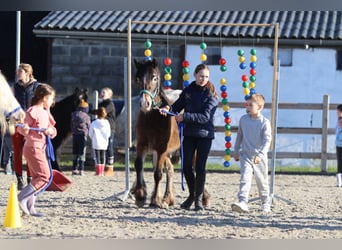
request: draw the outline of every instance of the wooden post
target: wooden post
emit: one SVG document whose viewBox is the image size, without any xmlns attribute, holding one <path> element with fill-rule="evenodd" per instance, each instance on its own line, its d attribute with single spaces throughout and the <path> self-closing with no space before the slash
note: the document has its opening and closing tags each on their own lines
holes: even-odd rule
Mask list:
<svg viewBox="0 0 342 250">
<path fill-rule="evenodd" d="M 328 95 L 324 95 L 323 98 L 322 117 L 322 135 L 321 154 L 321 171 L 324 173 L 328 172 L 327 171 L 327 143 L 328 137 L 329 117 L 329 97 Z"/>
</svg>

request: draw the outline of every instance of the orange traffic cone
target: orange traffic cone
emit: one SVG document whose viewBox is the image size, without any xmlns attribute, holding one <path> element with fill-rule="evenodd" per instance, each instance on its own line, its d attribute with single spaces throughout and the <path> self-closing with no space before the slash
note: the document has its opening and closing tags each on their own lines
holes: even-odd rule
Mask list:
<svg viewBox="0 0 342 250">
<path fill-rule="evenodd" d="M 21 218 L 19 206 L 19 202 L 18 201 L 16 184 L 12 183 L 10 187 L 10 190 L 8 200 L 4 222 L 4 227 L 14 228 L 18 228 L 22 226 L 21 222 Z"/>
</svg>

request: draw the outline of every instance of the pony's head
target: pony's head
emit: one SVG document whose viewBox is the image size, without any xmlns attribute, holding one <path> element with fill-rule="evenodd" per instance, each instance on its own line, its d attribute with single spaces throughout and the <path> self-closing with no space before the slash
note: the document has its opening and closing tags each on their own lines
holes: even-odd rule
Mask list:
<svg viewBox="0 0 342 250">
<path fill-rule="evenodd" d="M 0 122 L 1 132 L 4 133 L 8 130 L 10 134 L 14 134 L 15 130 L 15 124 L 17 123 L 21 123 L 23 122 L 25 117 L 25 113 L 20 106 L 19 102 L 16 99 L 7 81 L 4 76 L 0 73 L 0 90 L 1 88 L 0 95 Z"/>
<path fill-rule="evenodd" d="M 88 102 L 88 90 L 86 89 L 84 89 L 76 87 L 72 96 L 74 101 L 74 106 L 75 108 L 78 107 L 79 103 L 83 100 L 86 102 Z"/>
<path fill-rule="evenodd" d="M 145 113 L 150 111 L 154 108 L 159 106 L 161 102 L 161 97 L 160 95 L 162 90 L 160 83 L 160 72 L 156 58 L 152 60 L 146 60 L 140 61 L 134 60 L 136 68 L 135 81 L 138 85 L 141 90 L 139 95 L 140 97 L 140 110 Z"/>
</svg>

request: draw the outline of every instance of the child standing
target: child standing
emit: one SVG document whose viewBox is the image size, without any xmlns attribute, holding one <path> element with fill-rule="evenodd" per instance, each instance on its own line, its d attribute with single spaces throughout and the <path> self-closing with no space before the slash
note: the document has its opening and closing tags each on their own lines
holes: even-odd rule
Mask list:
<svg viewBox="0 0 342 250">
<path fill-rule="evenodd" d="M 337 107 L 336 112 L 337 110 L 337 115 L 336 134 L 335 143 L 336 147 L 337 165 L 337 171 L 336 176 L 337 182 L 336 186 L 341 188 L 342 184 L 342 104 L 339 104 Z"/>
<path fill-rule="evenodd" d="M 77 109 L 71 115 L 73 143 L 73 162 L 72 175 L 84 175 L 84 167 L 86 156 L 86 146 L 90 124 L 91 123 L 90 118 L 88 114 L 89 110 L 89 106 L 87 102 L 82 99 Z"/>
<path fill-rule="evenodd" d="M 95 163 L 96 175 L 103 176 L 104 174 L 104 169 L 106 162 L 105 163 L 106 157 L 106 151 L 108 147 L 109 139 L 111 135 L 111 130 L 109 122 L 106 118 L 107 113 L 104 107 L 100 107 L 96 112 L 98 118 L 92 122 L 89 129 L 89 136 L 92 141 L 92 146 L 94 153 L 94 159 Z"/>
<path fill-rule="evenodd" d="M 46 189 L 51 177 L 51 172 L 46 153 L 47 141 L 47 136 L 53 138 L 57 135 L 57 131 L 55 127 L 55 121 L 50 112 L 50 108 L 55 100 L 55 91 L 49 84 L 40 84 L 35 91 L 31 103 L 31 107 L 27 109 L 23 126 L 18 128 L 18 132 L 25 136 L 25 143 L 23 149 L 23 154 L 26 159 L 29 166 L 32 177 L 32 182 L 25 186 L 19 194 L 18 197 L 20 207 L 25 214 L 35 216 L 42 216 L 42 214 L 37 212 L 34 207 L 37 196 L 39 192 Z"/>
<path fill-rule="evenodd" d="M 237 136 L 234 148 L 234 158 L 236 161 L 240 161 L 240 172 L 241 176 L 240 181 L 240 185 L 238 195 L 239 202 L 232 204 L 232 210 L 238 212 L 248 212 L 248 198 L 251 187 L 253 174 L 255 175 L 255 178 L 262 204 L 262 211 L 267 213 L 271 212 L 269 194 L 268 171 L 268 160 L 267 155 L 271 142 L 271 126 L 269 120 L 262 115 L 261 112 L 263 110 L 265 102 L 263 95 L 259 94 L 253 94 L 247 101 L 247 113 L 240 118 Z"/>
</svg>

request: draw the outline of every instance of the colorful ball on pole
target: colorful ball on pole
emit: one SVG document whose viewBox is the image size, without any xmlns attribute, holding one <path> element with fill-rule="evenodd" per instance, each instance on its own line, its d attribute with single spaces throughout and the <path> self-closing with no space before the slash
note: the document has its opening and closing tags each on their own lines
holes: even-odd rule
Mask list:
<svg viewBox="0 0 342 250">
<path fill-rule="evenodd" d="M 190 79 L 189 74 L 190 70 L 189 69 L 190 63 L 186 60 L 185 59 L 182 63 L 183 70 L 182 68 L 183 74 L 183 88 L 184 88 L 188 87 L 190 83 L 189 80 Z"/>
<path fill-rule="evenodd" d="M 230 149 L 231 145 L 230 140 L 231 142 L 231 133 L 230 128 L 231 130 L 230 121 L 231 123 L 230 114 L 228 111 L 229 109 L 229 105 L 228 98 L 227 100 L 228 94 L 226 84 L 227 83 L 225 78 L 221 78 L 220 81 L 221 86 L 220 86 L 222 101 L 221 99 L 222 107 L 223 111 L 224 109 L 223 117 L 224 115 L 225 131 L 225 141 L 226 141 L 225 145 L 226 149 L 226 153 L 224 157 L 224 164 L 223 162 L 224 167 L 229 167 L 230 163 L 229 162 L 231 158 L 230 153 L 231 155 L 231 151 Z M 219 60 L 219 63 L 221 72 L 225 72 L 227 69 L 226 65 L 226 61 L 222 56 Z"/>
<path fill-rule="evenodd" d="M 147 49 L 151 48 L 152 46 L 152 44 L 150 40 L 149 39 L 145 41 L 145 44 L 144 44 Z"/>
<path fill-rule="evenodd" d="M 145 48 L 146 48 L 144 52 L 145 58 L 146 60 L 151 61 L 152 59 L 152 52 L 150 48 L 152 47 L 152 44 L 150 40 L 148 39 L 147 39 L 144 44 Z"/>
<path fill-rule="evenodd" d="M 200 47 L 203 51 L 204 50 L 207 48 L 207 44 L 205 42 L 201 42 L 203 43 L 200 43 Z"/>
<path fill-rule="evenodd" d="M 164 75 L 164 88 L 166 89 L 170 89 L 172 85 L 171 78 L 172 80 L 172 74 L 171 76 L 172 70 L 173 69 L 169 66 L 173 63 L 172 62 L 171 58 L 167 57 L 165 57 L 163 62 L 165 63 L 163 64 L 167 66 L 164 69 L 165 74 Z"/>
</svg>

